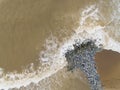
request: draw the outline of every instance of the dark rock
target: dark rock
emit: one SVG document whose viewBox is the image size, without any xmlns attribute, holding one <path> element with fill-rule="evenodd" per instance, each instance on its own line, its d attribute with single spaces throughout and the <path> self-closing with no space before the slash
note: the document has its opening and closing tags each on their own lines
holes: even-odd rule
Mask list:
<svg viewBox="0 0 120 90">
<path fill-rule="evenodd" d="M 100 77 L 98 73 L 97 72 L 97 68 L 96 64 L 94 60 L 94 57 L 97 51 L 98 53 L 98 51 L 102 50 L 95 45 L 95 41 L 90 40 L 86 40 L 81 44 L 78 43 L 73 45 L 74 46 L 74 50 L 68 50 L 68 51 L 65 55 L 66 59 L 68 63 L 68 67 L 67 65 L 69 71 L 73 71 L 74 69 L 78 68 L 84 73 L 87 78 L 89 83 L 92 90 L 102 90 L 101 82 L 100 81 Z"/>
</svg>

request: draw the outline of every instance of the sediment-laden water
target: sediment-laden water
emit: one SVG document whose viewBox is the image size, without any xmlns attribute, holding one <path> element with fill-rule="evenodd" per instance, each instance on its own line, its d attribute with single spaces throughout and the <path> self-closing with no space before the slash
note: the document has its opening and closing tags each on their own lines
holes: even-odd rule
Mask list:
<svg viewBox="0 0 120 90">
<path fill-rule="evenodd" d="M 0 64 L 0 89 L 9 90 L 7 89 L 16 90 L 28 90 L 26 89 L 35 90 L 90 90 L 88 82 L 84 74 L 80 70 L 76 70 L 72 73 L 67 71 L 66 67 L 68 63 L 67 62 L 65 57 L 65 53 L 69 50 L 74 50 L 73 44 L 77 41 L 82 42 L 87 39 L 94 40 L 96 41 L 95 45 L 104 49 L 120 52 L 120 41 L 119 37 L 120 33 L 119 27 L 120 21 L 119 13 L 120 15 L 120 9 L 119 0 L 83 0 L 85 1 L 77 0 L 18 0 L 1 0 L 0 5 Z"/>
</svg>

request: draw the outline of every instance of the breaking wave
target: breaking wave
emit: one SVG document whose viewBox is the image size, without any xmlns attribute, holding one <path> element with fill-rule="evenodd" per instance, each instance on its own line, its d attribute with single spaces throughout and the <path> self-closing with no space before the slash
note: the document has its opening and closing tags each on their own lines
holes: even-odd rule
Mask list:
<svg viewBox="0 0 120 90">
<path fill-rule="evenodd" d="M 85 8 L 80 15 L 79 23 L 79 27 L 74 30 L 75 32 L 67 39 L 63 42 L 59 42 L 57 39 L 57 37 L 51 35 L 46 41 L 45 46 L 46 49 L 40 52 L 39 62 L 43 65 L 41 66 L 39 66 L 37 70 L 34 70 L 33 68 L 34 64 L 31 64 L 31 66 L 29 70 L 27 69 L 22 72 L 23 73 L 18 73 L 14 72 L 8 73 L 5 74 L 3 69 L 1 67 L 0 72 L 0 89 L 4 89 L 6 90 L 12 88 L 20 88 L 21 86 L 25 86 L 24 87 L 30 84 L 31 82 L 36 83 L 37 83 L 46 78 L 49 77 L 57 72 L 63 68 L 67 65 L 64 54 L 66 53 L 68 49 L 73 49 L 73 44 L 77 43 L 75 42 L 79 42 L 81 43 L 85 40 L 87 39 L 96 40 L 95 44 L 99 47 L 101 47 L 105 49 L 110 49 L 114 51 L 120 52 L 120 45 L 119 41 L 115 40 L 113 37 L 109 36 L 109 34 L 107 30 L 111 27 L 109 24 L 114 21 L 114 23 L 117 23 L 118 21 L 118 17 L 116 20 L 116 17 L 120 14 L 120 10 L 117 10 L 117 11 L 113 13 L 113 17 L 112 15 L 111 18 L 110 22 L 109 22 L 104 25 L 102 25 L 98 24 L 101 19 L 101 14 L 98 6 L 96 5 L 92 5 L 90 6 Z M 118 26 L 116 26 L 114 27 L 116 32 L 115 32 L 116 34 L 119 30 L 116 27 Z M 91 20 L 92 22 L 93 23 L 88 22 L 88 18 L 90 22 Z M 112 1 L 116 4 L 115 0 Z M 117 4 L 116 6 L 120 6 L 120 5 Z M 103 3 L 102 1 L 101 3 Z M 113 26 L 112 27 L 113 29 Z"/>
</svg>

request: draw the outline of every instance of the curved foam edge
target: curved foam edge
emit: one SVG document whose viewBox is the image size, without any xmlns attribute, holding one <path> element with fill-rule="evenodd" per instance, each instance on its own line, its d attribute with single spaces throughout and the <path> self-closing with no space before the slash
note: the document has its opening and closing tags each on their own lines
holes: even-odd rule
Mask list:
<svg viewBox="0 0 120 90">
<path fill-rule="evenodd" d="M 54 47 L 54 45 L 51 49 L 49 45 L 46 45 L 47 50 L 46 51 L 42 51 L 42 54 L 44 54 L 44 52 L 48 52 L 47 54 L 47 58 L 42 57 L 39 58 L 42 60 L 46 62 L 51 62 L 51 60 L 55 62 L 51 64 L 50 65 L 49 69 L 43 70 L 44 71 L 38 70 L 39 71 L 34 71 L 31 73 L 26 73 L 24 72 L 20 74 L 14 73 L 10 73 L 5 75 L 0 78 L 0 89 L 4 89 L 7 90 L 11 88 L 20 88 L 22 86 L 26 86 L 30 84 L 31 82 L 36 83 L 37 83 L 42 80 L 47 78 L 48 77 L 49 77 L 57 72 L 61 69 L 67 64 L 64 57 L 64 52 L 65 54 L 68 49 L 73 49 L 73 44 L 77 43 L 75 42 L 77 41 L 82 42 L 87 39 L 89 39 L 96 40 L 95 44 L 98 46 L 100 46 L 102 43 L 103 49 L 112 50 L 118 52 L 120 52 L 120 43 L 114 40 L 110 37 L 109 36 L 104 30 L 105 28 L 101 26 L 88 27 L 82 26 L 84 23 L 86 18 L 89 17 L 96 17 L 97 20 L 98 18 L 97 16 L 98 10 L 97 8 L 96 10 L 94 5 L 92 5 L 91 8 L 87 9 L 85 13 L 90 11 L 93 10 L 92 13 L 85 17 L 82 17 L 85 19 L 81 19 L 80 25 L 75 31 L 75 33 L 69 38 L 70 39 L 60 43 L 61 46 L 58 48 Z M 10 76 L 12 78 L 10 79 L 6 80 L 6 76 Z M 54 49 L 56 51 L 53 53 L 49 52 Z M 52 40 L 53 45 L 57 43 Z M 14 79 L 17 77 L 19 77 L 19 79 Z M 0 71 L 2 70 L 1 68 Z M 41 52 L 40 55 L 41 56 Z"/>
</svg>

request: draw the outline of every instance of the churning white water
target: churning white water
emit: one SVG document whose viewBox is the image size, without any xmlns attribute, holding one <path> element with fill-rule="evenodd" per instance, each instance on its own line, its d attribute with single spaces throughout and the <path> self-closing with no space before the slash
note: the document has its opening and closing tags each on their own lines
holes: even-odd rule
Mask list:
<svg viewBox="0 0 120 90">
<path fill-rule="evenodd" d="M 44 45 L 45 49 L 46 50 L 40 51 L 39 57 L 39 61 L 42 65 L 37 68 L 37 70 L 34 70 L 33 68 L 34 64 L 31 64 L 31 65 L 30 69 L 27 69 L 20 73 L 13 72 L 4 74 L 4 69 L 1 68 L 0 71 L 0 89 L 4 89 L 7 90 L 11 88 L 19 88 L 22 86 L 26 87 L 28 85 L 31 83 L 39 83 L 41 80 L 46 79 L 46 78 L 51 76 L 60 70 L 64 68 L 67 64 L 64 55 L 68 49 L 73 49 L 73 47 L 72 45 L 77 42 L 81 42 L 87 39 L 97 40 L 96 41 L 96 45 L 108 50 L 112 50 L 118 52 L 120 52 L 120 45 L 119 38 L 118 38 L 120 35 L 120 28 L 118 23 L 120 23 L 120 16 L 119 18 L 120 12 L 120 7 L 119 0 L 114 0 L 108 1 L 111 3 L 109 7 L 112 7 L 112 12 L 109 17 L 109 21 L 107 20 L 102 11 L 101 5 L 105 3 L 101 1 L 97 4 L 88 6 L 82 9 L 82 13 L 80 10 L 79 19 L 79 26 L 76 28 L 74 28 L 74 31 L 72 35 L 68 38 L 63 41 L 65 42 L 59 42 L 55 36 L 51 35 L 50 35 L 48 39 L 47 38 Z M 103 25 L 99 24 L 100 21 L 105 21 L 105 24 Z M 48 88 L 47 90 L 49 90 Z M 111 35 L 112 34 L 114 35 Z"/>
</svg>

